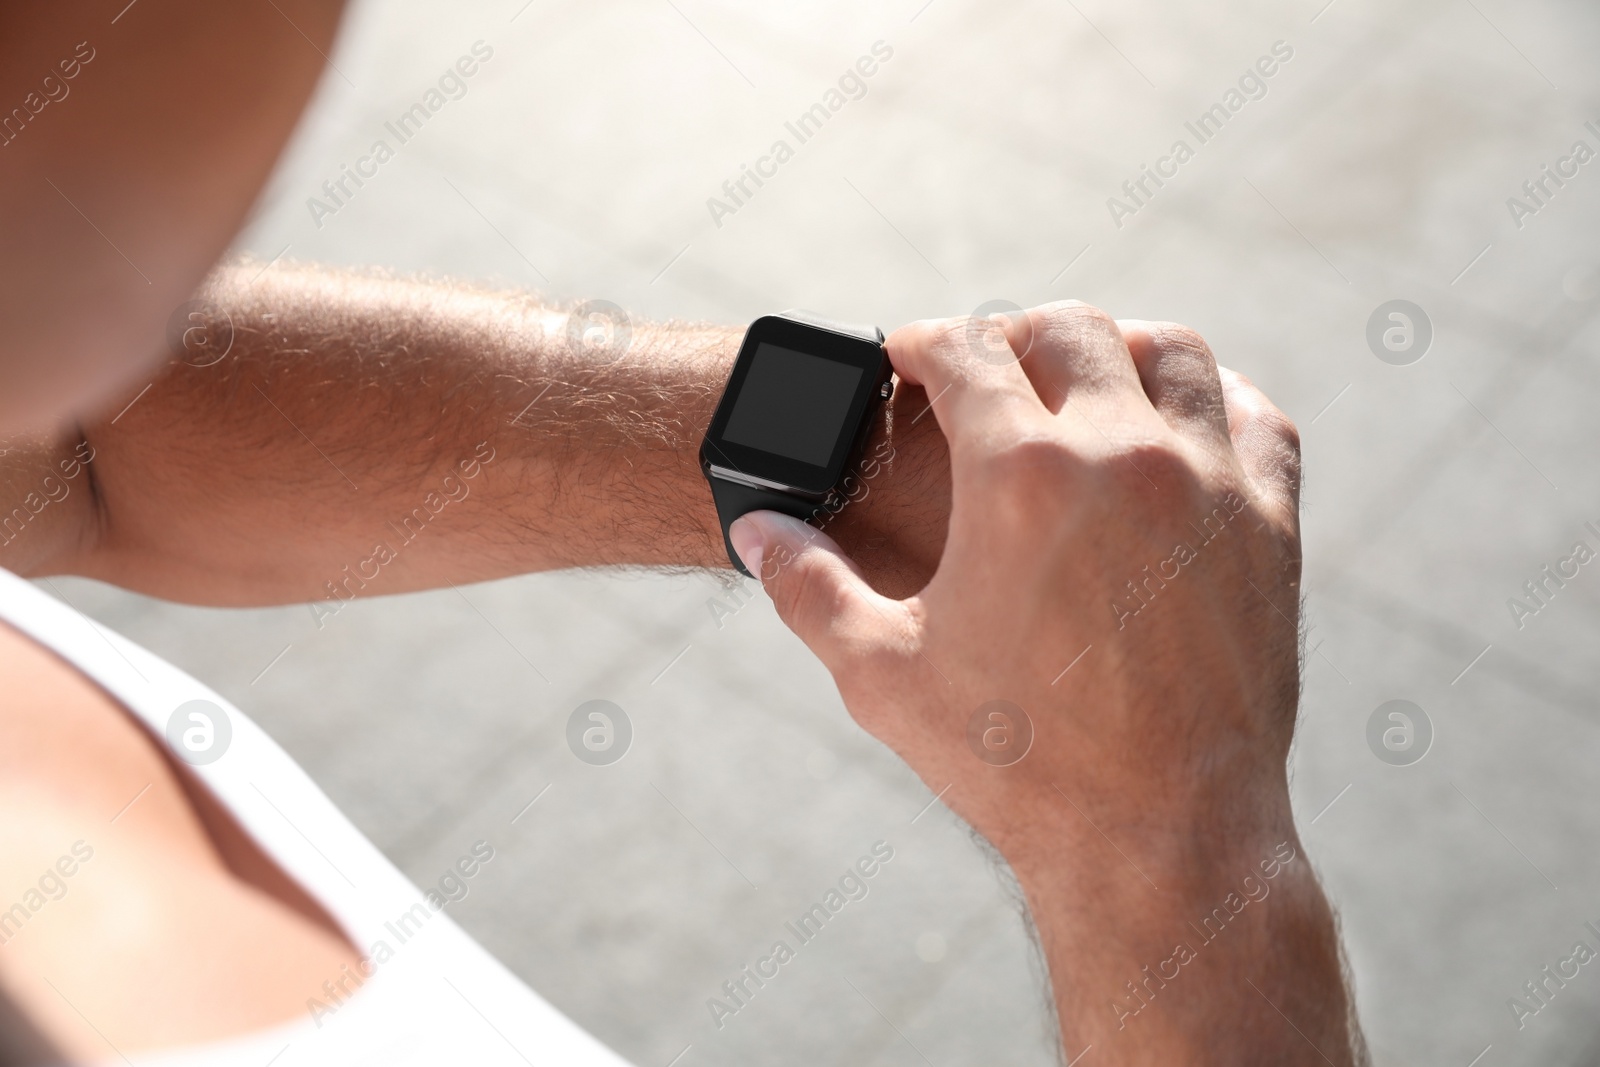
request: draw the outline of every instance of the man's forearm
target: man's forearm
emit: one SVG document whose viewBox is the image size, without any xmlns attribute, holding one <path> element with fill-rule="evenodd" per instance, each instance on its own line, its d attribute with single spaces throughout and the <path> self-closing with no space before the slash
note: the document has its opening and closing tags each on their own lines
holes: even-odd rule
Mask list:
<svg viewBox="0 0 1600 1067">
<path fill-rule="evenodd" d="M 614 363 L 568 345 L 565 315 L 522 296 L 280 265 L 251 281 L 258 268 L 225 268 L 208 283 L 196 328 L 208 334 L 194 362 L 208 362 L 233 337 L 226 356 L 208 367 L 175 360 L 130 408 L 84 424 L 83 435 L 93 451 L 99 510 L 95 534 L 53 566 L 170 598 L 223 604 L 319 599 L 351 573 L 365 573 L 373 591 L 391 592 L 577 564 L 717 564 L 708 518 L 695 483 L 694 444 L 738 341 L 737 333 L 719 327 L 635 324 L 630 348 Z"/>
<path fill-rule="evenodd" d="M 83 443 L 93 451 L 94 506 L 86 528 L 8 564 L 27 571 L 80 573 L 165 597 L 202 603 L 239 604 L 321 599 L 331 590 L 381 594 L 574 565 L 727 566 L 720 531 L 697 461 L 697 447 L 737 349 L 740 330 L 713 325 L 633 322 L 627 349 L 570 342 L 567 314 L 519 294 L 279 265 L 263 273 L 255 266 L 224 268 L 203 290 L 197 347 L 188 362 L 176 358 L 133 405 L 82 425 Z M 906 487 L 910 465 L 926 476 L 938 436 L 930 418 L 901 469 L 881 481 Z M 867 515 L 894 503 L 891 493 L 840 523 L 871 541 Z"/>
</svg>

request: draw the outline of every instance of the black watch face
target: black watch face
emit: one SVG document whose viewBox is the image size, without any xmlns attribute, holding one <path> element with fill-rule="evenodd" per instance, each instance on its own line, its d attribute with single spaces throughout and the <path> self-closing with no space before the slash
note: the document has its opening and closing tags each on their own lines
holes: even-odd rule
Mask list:
<svg viewBox="0 0 1600 1067">
<path fill-rule="evenodd" d="M 807 493 L 823 494 L 841 480 L 852 447 L 880 386 L 888 376 L 888 361 L 882 345 L 780 318 L 758 318 L 747 333 L 722 400 L 714 416 L 702 451 L 706 461 L 715 466 Z"/>
</svg>

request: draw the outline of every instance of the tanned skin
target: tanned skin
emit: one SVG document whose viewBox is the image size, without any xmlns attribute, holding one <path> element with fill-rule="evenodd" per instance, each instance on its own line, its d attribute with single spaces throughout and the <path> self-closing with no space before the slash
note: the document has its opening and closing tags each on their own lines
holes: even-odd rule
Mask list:
<svg viewBox="0 0 1600 1067">
<path fill-rule="evenodd" d="M 895 332 L 888 348 L 904 384 L 872 448 L 887 459 L 824 533 L 765 512 L 737 524 L 737 542 L 785 619 L 830 668 L 852 713 L 996 846 L 1018 875 L 1049 963 L 1065 1054 L 1104 1063 L 1351 1064 L 1361 1059 L 1331 913 L 1293 829 L 1284 768 L 1298 696 L 1298 447 L 1291 424 L 1247 381 L 1219 370 L 1200 337 L 1173 325 L 1113 321 L 1090 307 L 1061 303 L 991 329 L 1016 359 L 979 358 L 966 321 L 921 322 Z M 636 322 L 627 351 L 568 343 L 565 310 L 529 295 L 279 263 L 216 265 L 280 151 L 330 49 L 341 5 L 323 0 L 217 5 L 185 0 L 0 12 L 0 101 L 19 100 L 85 41 L 95 56 L 0 151 L 8 239 L 0 248 L 0 421 L 5 527 L 0 564 L 24 575 L 81 574 L 191 604 L 323 602 L 331 584 L 372 596 L 554 568 L 606 564 L 725 568 L 720 532 L 694 453 L 737 348 L 737 327 Z M 81 1059 L 228 1036 L 289 1019 L 356 951 L 113 700 L 44 649 L 0 627 L 0 900 L 11 900 L 77 838 L 96 842 L 70 893 L 0 949 L 8 1051 Z M 341 585 L 387 530 L 475 460 L 470 492 L 363 586 Z M 997 698 L 1024 708 L 1036 732 L 1026 758 L 1003 768 L 978 759 L 967 739 L 973 713 Z M 1177 573 L 1130 591 L 1181 542 L 1204 542 Z M 177 348 L 166 335 L 175 308 L 199 300 Z M 117 921 L 130 899 L 147 908 L 137 927 Z M 1227 932 L 1207 940 L 1203 922 L 1222 908 Z M 108 832 L 108 818 L 150 786 Z"/>
</svg>

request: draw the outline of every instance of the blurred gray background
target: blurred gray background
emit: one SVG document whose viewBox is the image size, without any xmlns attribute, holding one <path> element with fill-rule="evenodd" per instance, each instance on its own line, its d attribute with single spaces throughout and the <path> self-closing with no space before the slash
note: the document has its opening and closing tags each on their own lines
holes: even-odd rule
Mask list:
<svg viewBox="0 0 1600 1067">
<path fill-rule="evenodd" d="M 879 0 L 754 7 L 717 0 L 496 0 L 471 5 L 374 0 L 354 4 L 321 92 L 238 247 L 255 255 L 426 271 L 620 304 L 636 316 L 741 321 L 792 305 L 889 327 L 918 316 L 966 313 L 984 301 L 1083 298 L 1122 316 L 1181 320 L 1202 330 L 1222 361 L 1252 376 L 1302 427 L 1310 654 L 1292 787 L 1305 841 L 1342 914 L 1366 1028 L 1378 1064 L 1600 1064 L 1600 971 L 1588 968 L 1520 1031 L 1506 1001 L 1600 920 L 1599 564 L 1585 567 L 1519 630 L 1506 602 L 1600 523 L 1596 430 L 1600 161 L 1588 163 L 1519 227 L 1506 201 L 1581 141 L 1600 146 L 1600 10 L 1577 0 L 1242 0 L 1203 4 Z M 726 590 L 709 576 L 564 573 L 357 603 L 318 630 L 307 607 L 228 612 L 173 606 L 79 580 L 55 583 L 79 607 L 184 666 L 255 716 L 409 875 L 427 885 L 480 837 L 499 853 L 452 914 L 542 994 L 637 1064 L 1049 1064 L 1053 1053 L 1042 977 L 1001 875 L 912 775 L 850 723 L 827 676 L 758 597 L 719 626 L 707 604 Z M 719 1032 L 704 1003 L 878 839 L 896 850 L 864 901 L 853 904 Z M 335 215 L 315 221 L 306 204 L 479 39 L 494 50 L 463 98 L 450 103 Z M 705 204 L 880 39 L 894 55 L 748 204 L 716 226 Z M 1278 40 L 1294 50 L 1267 86 L 1119 229 L 1106 201 L 1159 157 Z M 566 747 L 567 715 L 593 697 L 617 701 L 635 726 L 632 752 L 612 767 L 585 766 Z M 1368 316 L 1392 298 L 1419 304 L 1434 335 L 1421 361 L 1390 366 L 1368 348 Z M 1435 734 L 1424 760 L 1397 767 L 1368 746 L 1368 717 L 1391 698 L 1418 704 Z"/>
</svg>

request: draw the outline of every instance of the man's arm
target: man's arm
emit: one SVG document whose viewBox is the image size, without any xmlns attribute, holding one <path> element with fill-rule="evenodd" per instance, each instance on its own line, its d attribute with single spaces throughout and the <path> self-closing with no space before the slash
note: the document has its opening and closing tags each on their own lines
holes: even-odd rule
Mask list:
<svg viewBox="0 0 1600 1067">
<path fill-rule="evenodd" d="M 1049 964 L 1065 1055 L 1091 1064 L 1350 1065 L 1363 1056 L 1343 978 L 1334 918 L 1295 833 L 1284 769 L 1298 704 L 1298 447 L 1292 424 L 1243 378 L 1219 371 L 1202 339 L 1178 326 L 1116 322 L 1081 304 L 1040 307 L 1008 325 L 1016 362 L 997 365 L 972 353 L 964 321 L 914 324 L 889 338 L 889 352 L 903 378 L 923 384 L 949 442 L 954 491 L 947 546 L 931 584 L 903 602 L 876 594 L 827 536 L 770 511 L 734 523 L 729 536 L 785 620 L 831 670 L 849 710 L 1003 854 L 1018 877 Z"/>
<path fill-rule="evenodd" d="M 46 451 L 22 447 L 7 461 L 10 524 L 0 535 L 0 564 L 25 573 L 75 572 L 174 600 L 230 605 L 383 594 L 562 567 L 596 564 L 727 567 L 719 525 L 697 461 L 697 449 L 739 344 L 741 329 L 697 324 L 632 322 L 627 347 L 570 340 L 567 314 L 526 295 L 304 267 L 226 267 L 210 278 L 188 323 L 187 346 L 141 395 L 135 388 Z M 846 506 L 828 526 L 860 553 L 885 591 L 908 594 L 926 580 L 942 542 L 949 492 L 943 442 L 919 389 L 908 389 L 871 448 L 894 459 L 877 467 L 864 498 Z M 72 456 L 90 459 L 72 480 L 58 469 L 51 486 L 66 486 L 66 497 L 32 513 L 26 493 Z"/>
</svg>

